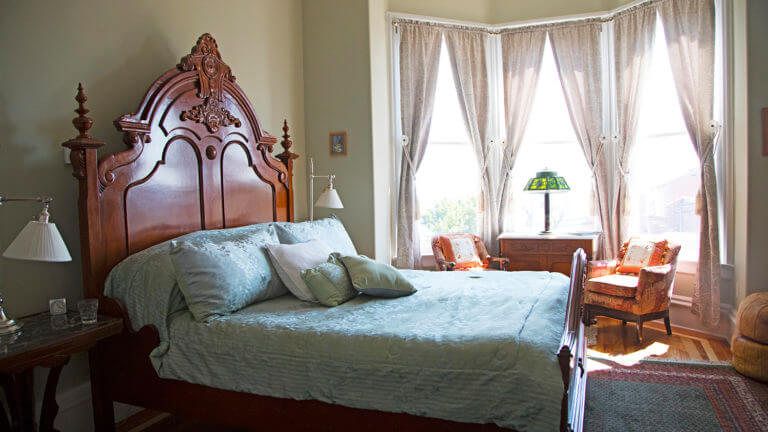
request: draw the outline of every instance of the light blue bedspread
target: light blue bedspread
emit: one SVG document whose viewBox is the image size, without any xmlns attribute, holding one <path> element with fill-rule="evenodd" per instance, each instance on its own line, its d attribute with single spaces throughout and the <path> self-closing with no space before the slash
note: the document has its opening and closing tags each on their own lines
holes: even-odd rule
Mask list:
<svg viewBox="0 0 768 432">
<path fill-rule="evenodd" d="M 153 352 L 153 360 L 160 377 L 178 379 L 208 386 L 284 398 L 311 399 L 353 407 L 414 414 L 466 422 L 495 424 L 524 431 L 557 431 L 563 386 L 556 357 L 563 328 L 568 279 L 562 274 L 543 272 L 445 272 L 403 271 L 420 291 L 408 297 L 385 299 L 361 296 L 333 309 L 302 302 L 290 295 L 254 304 L 231 315 L 216 318 L 207 323 L 196 322 L 188 311 L 177 311 L 168 319 L 168 348 Z"/>
</svg>

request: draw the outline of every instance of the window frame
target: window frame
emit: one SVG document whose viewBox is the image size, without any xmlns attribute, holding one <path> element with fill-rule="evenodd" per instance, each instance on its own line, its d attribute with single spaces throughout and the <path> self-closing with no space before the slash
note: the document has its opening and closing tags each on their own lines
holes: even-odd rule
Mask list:
<svg viewBox="0 0 768 432">
<path fill-rule="evenodd" d="M 396 252 L 396 242 L 398 189 L 403 140 L 400 125 L 399 48 L 400 37 L 394 22 L 399 19 L 417 20 L 436 24 L 468 26 L 490 31 L 488 54 L 489 66 L 492 84 L 498 91 L 498 96 L 491 90 L 491 99 L 497 113 L 491 120 L 491 135 L 502 142 L 506 135 L 502 133 L 503 126 L 503 85 L 501 81 L 500 38 L 497 32 L 504 29 L 534 25 L 551 24 L 564 21 L 594 18 L 606 18 L 646 1 L 638 1 L 604 12 L 569 15 L 492 25 L 481 23 L 404 13 L 386 12 L 390 43 L 390 101 L 393 167 L 390 178 L 394 186 L 391 198 L 390 256 L 394 259 Z M 733 13 L 732 1 L 725 0 L 714 0 L 716 13 L 715 102 L 714 117 L 721 125 L 715 157 L 717 170 L 721 260 L 724 276 L 733 272 L 734 217 L 733 128 L 733 56 L 731 45 L 733 29 L 732 19 Z M 613 21 L 608 21 L 603 24 L 601 44 L 604 76 L 608 77 L 607 82 L 603 87 L 604 124 L 608 128 L 606 139 L 610 136 L 611 145 L 606 146 L 612 166 L 611 175 L 616 173 L 615 143 L 618 138 L 617 131 L 614 64 L 612 55 L 613 51 Z M 697 261 L 679 261 L 678 273 L 695 274 Z M 422 261 L 433 259 L 431 251 L 422 251 Z"/>
</svg>

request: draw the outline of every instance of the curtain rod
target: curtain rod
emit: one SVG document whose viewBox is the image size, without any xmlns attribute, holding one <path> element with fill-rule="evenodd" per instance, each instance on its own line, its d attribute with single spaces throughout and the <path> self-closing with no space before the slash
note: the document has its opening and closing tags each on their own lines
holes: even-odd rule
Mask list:
<svg viewBox="0 0 768 432">
<path fill-rule="evenodd" d="M 400 22 L 410 21 L 427 23 L 440 26 L 463 28 L 467 30 L 485 31 L 491 33 L 500 33 L 506 30 L 571 23 L 602 21 L 608 21 L 634 9 L 638 9 L 659 3 L 666 0 L 636 0 L 628 4 L 608 11 L 567 15 L 563 16 L 528 20 L 498 24 L 492 24 L 435 17 L 414 14 L 394 12 L 388 12 L 392 24 L 396 26 Z"/>
</svg>

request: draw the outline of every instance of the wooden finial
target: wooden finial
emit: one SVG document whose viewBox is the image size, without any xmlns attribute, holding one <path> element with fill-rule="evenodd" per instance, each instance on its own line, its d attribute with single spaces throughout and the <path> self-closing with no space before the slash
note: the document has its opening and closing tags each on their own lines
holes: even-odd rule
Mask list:
<svg viewBox="0 0 768 432">
<path fill-rule="evenodd" d="M 79 115 L 72 120 L 73 125 L 80 133 L 78 138 L 90 138 L 90 135 L 86 132 L 93 126 L 93 120 L 85 115 L 90 111 L 84 105 L 88 98 L 84 93 L 82 84 L 78 83 L 78 92 L 75 98 L 79 105 L 79 107 L 74 111 Z"/>
<path fill-rule="evenodd" d="M 75 98 L 79 105 L 75 112 L 79 115 L 72 120 L 72 123 L 79 132 L 78 136 L 62 143 L 62 146 L 70 149 L 70 159 L 72 163 L 73 171 L 73 175 L 80 180 L 87 180 L 88 171 L 86 168 L 86 159 L 90 158 L 94 167 L 92 171 L 95 177 L 95 167 L 97 163 L 97 159 L 96 150 L 104 145 L 104 142 L 94 139 L 87 133 L 93 124 L 93 120 L 85 115 L 90 111 L 84 105 L 87 100 L 82 84 L 78 83 L 78 92 Z M 94 176 L 91 180 L 96 181 Z"/>
<path fill-rule="evenodd" d="M 284 133 L 282 136 L 283 140 L 282 139 L 281 144 L 287 151 L 292 145 L 292 141 L 289 139 L 290 137 L 289 133 L 288 135 L 289 127 L 287 123 L 287 119 L 284 119 L 284 124 L 282 129 Z"/>
<path fill-rule="evenodd" d="M 293 144 L 288 133 L 290 128 L 289 127 L 286 120 L 284 120 L 283 131 L 282 139 L 280 143 L 284 150 L 285 151 L 275 156 L 279 159 L 287 166 L 294 159 L 299 158 L 299 155 L 291 152 L 290 148 Z"/>
</svg>

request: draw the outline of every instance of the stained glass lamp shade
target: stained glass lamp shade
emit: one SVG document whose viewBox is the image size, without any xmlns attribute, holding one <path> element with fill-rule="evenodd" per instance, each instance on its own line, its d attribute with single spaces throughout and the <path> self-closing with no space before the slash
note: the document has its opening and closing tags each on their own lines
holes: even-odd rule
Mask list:
<svg viewBox="0 0 768 432">
<path fill-rule="evenodd" d="M 545 227 L 542 233 L 545 234 L 551 233 L 550 228 L 550 193 L 565 192 L 571 189 L 563 177 L 558 176 L 556 171 L 545 170 L 537 172 L 535 176 L 528 181 L 523 191 L 532 192 L 543 193 L 545 202 Z"/>
</svg>

